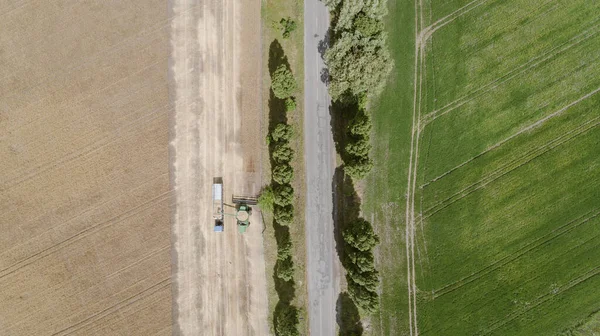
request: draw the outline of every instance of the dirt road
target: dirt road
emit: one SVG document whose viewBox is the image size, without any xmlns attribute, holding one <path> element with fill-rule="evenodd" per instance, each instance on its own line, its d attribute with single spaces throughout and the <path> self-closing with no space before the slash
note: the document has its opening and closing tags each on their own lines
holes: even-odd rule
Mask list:
<svg viewBox="0 0 600 336">
<path fill-rule="evenodd" d="M 173 234 L 174 280 L 176 284 L 174 303 L 175 333 L 183 335 L 268 335 L 266 280 L 263 250 L 262 225 L 258 211 L 254 211 L 248 231 L 243 235 L 238 233 L 233 217 L 225 216 L 225 233 L 213 233 L 211 189 L 213 177 L 223 177 L 225 202 L 231 203 L 231 194 L 256 195 L 261 187 L 260 175 L 260 56 L 260 2 L 235 0 L 221 1 L 177 1 L 171 2 L 171 9 L 178 19 L 172 25 L 171 76 L 176 110 L 172 143 L 177 204 L 173 222 Z"/>
</svg>

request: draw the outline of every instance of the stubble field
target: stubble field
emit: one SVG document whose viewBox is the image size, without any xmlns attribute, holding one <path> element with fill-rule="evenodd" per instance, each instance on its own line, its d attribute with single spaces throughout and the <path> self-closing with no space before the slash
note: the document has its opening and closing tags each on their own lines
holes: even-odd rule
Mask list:
<svg viewBox="0 0 600 336">
<path fill-rule="evenodd" d="M 30 1 L 0 2 L 0 175 L 0 335 L 171 335 L 171 293 L 170 216 L 174 195 L 169 182 L 169 115 L 171 111 L 167 82 L 170 19 L 164 1 L 133 2 L 123 1 Z"/>
<path fill-rule="evenodd" d="M 384 264 L 381 330 L 400 329 L 407 333 L 427 335 L 550 335 L 576 329 L 579 324 L 590 325 L 589 316 L 600 309 L 597 289 L 600 285 L 600 210 L 597 203 L 600 198 L 600 62 L 600 38 L 599 3 L 587 1 L 511 1 L 434 1 L 416 2 L 417 41 L 416 82 L 414 88 L 414 141 L 399 140 L 375 151 L 376 159 L 413 148 L 405 159 L 397 163 L 406 166 L 412 155 L 408 193 L 405 184 L 398 184 L 398 198 L 368 194 L 367 210 L 381 222 L 380 232 L 398 230 L 397 239 L 384 238 L 379 253 L 395 253 L 389 248 L 400 240 L 409 246 L 395 270 L 409 273 L 408 278 L 397 282 L 396 288 L 409 292 L 391 300 Z M 392 121 L 393 115 L 381 112 L 374 117 L 376 132 L 387 123 L 404 132 L 406 123 Z M 404 310 L 411 322 L 390 324 L 387 313 L 390 307 Z M 407 219 L 388 220 L 384 205 L 404 210 L 408 209 Z M 399 113 L 412 113 L 413 104 L 405 103 Z M 393 99 L 383 97 L 379 109 Z M 376 186 L 380 177 L 372 176 Z M 401 230 L 407 225 L 406 236 Z M 399 168 L 400 177 L 406 172 Z"/>
</svg>

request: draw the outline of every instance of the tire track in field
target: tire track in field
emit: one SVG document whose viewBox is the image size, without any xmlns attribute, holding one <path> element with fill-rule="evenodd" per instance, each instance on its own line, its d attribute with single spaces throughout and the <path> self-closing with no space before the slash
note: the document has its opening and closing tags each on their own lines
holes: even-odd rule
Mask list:
<svg viewBox="0 0 600 336">
<path fill-rule="evenodd" d="M 100 223 L 85 229 L 74 235 L 64 240 L 34 254 L 1 270 L 0 271 L 0 279 L 14 273 L 22 268 L 27 266 L 60 250 L 96 232 L 104 228 L 130 218 L 143 211 L 152 208 L 155 202 L 160 202 L 170 198 L 174 191 L 170 190 L 159 195 L 130 209 L 127 211 Z"/>
<path fill-rule="evenodd" d="M 595 36 L 600 30 L 600 26 L 597 25 L 572 38 L 564 43 L 549 50 L 542 54 L 532 58 L 528 61 L 513 69 L 507 73 L 453 101 L 438 109 L 426 114 L 423 119 L 423 127 L 440 117 L 455 110 L 472 101 L 494 90 L 503 84 L 528 71 L 561 54 Z"/>
<path fill-rule="evenodd" d="M 433 23 L 424 29 L 422 29 L 422 34 L 423 42 L 427 41 L 432 34 L 439 29 L 452 22 L 459 17 L 484 4 L 490 1 L 496 1 L 494 0 L 474 0 L 461 7 L 453 12 L 438 20 Z"/>
<path fill-rule="evenodd" d="M 556 138 L 536 148 L 531 150 L 499 167 L 499 168 L 491 172 L 478 181 L 473 183 L 450 196 L 442 200 L 424 211 L 421 216 L 424 219 L 428 218 L 459 200 L 480 189 L 485 187 L 489 184 L 519 168 L 550 151 L 574 139 L 578 136 L 583 134 L 599 125 L 600 122 L 596 122 L 600 117 L 590 120 L 568 132 L 562 134 Z"/>
<path fill-rule="evenodd" d="M 62 228 L 66 226 L 74 220 L 84 215 L 91 213 L 108 204 L 123 196 L 123 194 L 119 194 L 114 196 L 99 204 L 92 208 L 88 208 L 65 220 L 64 220 L 62 224 L 56 226 L 44 231 L 37 235 L 30 237 L 30 239 L 20 244 L 13 245 L 8 249 L 2 252 L 1 254 L 7 254 L 17 248 L 29 243 L 31 241 L 44 235 L 49 231 Z M 147 184 L 153 182 L 157 179 L 162 178 L 169 173 L 164 173 L 133 188 L 130 191 L 131 195 L 135 191 L 141 188 Z M 19 260 L 17 263 L 8 266 L 1 270 L 0 269 L 0 274 L 9 268 L 20 262 Z M 25 257 L 27 258 L 21 260 L 21 261 L 26 259 L 30 257 Z M 37 246 L 39 244 L 33 244 Z"/>
<path fill-rule="evenodd" d="M 512 262 L 518 259 L 529 252 L 587 223 L 600 215 L 600 210 L 597 208 L 565 224 L 530 242 L 512 253 L 507 255 L 485 267 L 475 272 L 452 283 L 448 284 L 441 288 L 433 291 L 433 298 L 436 299 L 454 291 Z"/>
<path fill-rule="evenodd" d="M 162 112 L 170 107 L 168 104 L 157 108 L 125 125 L 121 126 L 109 132 L 105 132 L 101 137 L 90 144 L 67 155 L 61 157 L 57 160 L 44 163 L 29 169 L 30 173 L 26 173 L 11 179 L 0 185 L 0 191 L 5 192 L 43 173 L 53 170 L 73 161 L 87 157 L 96 152 L 112 144 L 128 139 L 128 137 L 119 137 L 114 135 L 123 132 L 129 132 L 134 126 L 138 126 L 140 122 L 149 123 L 164 116 L 158 112 Z M 89 138 L 101 133 L 101 131 L 85 135 Z M 132 112 L 132 114 L 144 109 L 144 108 Z M 131 134 L 132 137 L 137 134 Z"/>
<path fill-rule="evenodd" d="M 510 136 L 487 148 L 487 149 L 471 158 L 458 165 L 446 172 L 440 175 L 428 182 L 421 187 L 423 187 L 437 181 L 442 178 L 456 170 L 466 165 L 489 152 L 494 150 L 516 137 L 537 127 L 543 124 L 547 121 L 555 117 L 560 115 L 564 112 L 571 107 L 588 98 L 600 91 L 600 87 L 587 94 L 568 104 L 562 108 L 531 124 L 521 129 L 517 132 Z"/>
<path fill-rule="evenodd" d="M 405 216 L 406 226 L 405 236 L 406 252 L 407 274 L 407 283 L 409 312 L 409 330 L 411 336 L 418 336 L 418 327 L 416 305 L 416 290 L 414 252 L 415 216 L 414 207 L 415 199 L 414 195 L 416 183 L 420 132 L 421 112 L 422 86 L 423 81 L 425 44 L 426 40 L 423 33 L 423 0 L 415 0 L 415 52 L 414 75 L 413 100 L 413 112 L 411 132 L 411 142 L 409 164 L 409 169 L 407 179 L 406 212 Z"/>
<path fill-rule="evenodd" d="M 510 322 L 542 304 L 550 300 L 554 297 L 600 274 L 600 266 L 598 266 L 571 280 L 566 284 L 562 286 L 556 291 L 549 292 L 538 297 L 534 301 L 529 303 L 526 307 L 512 312 L 502 319 L 497 321 L 487 328 L 479 331 L 475 335 L 488 335 Z"/>
<path fill-rule="evenodd" d="M 136 43 L 142 41 L 146 38 L 163 29 L 168 29 L 168 25 L 166 24 L 153 30 L 140 32 L 139 34 L 115 44 L 111 49 L 105 50 L 99 53 L 92 58 L 78 65 L 70 65 L 64 68 L 63 74 L 68 75 L 76 71 L 80 70 L 85 66 L 97 61 L 109 58 L 109 55 L 115 54 L 125 48 L 130 47 L 129 42 Z M 68 107 L 74 106 L 82 102 L 87 99 L 97 95 L 110 88 L 120 83 L 129 77 L 134 76 L 145 69 L 134 72 L 114 82 L 107 83 L 104 87 L 99 88 L 95 91 L 85 96 L 78 100 L 66 105 Z M 20 109 L 25 110 L 32 106 L 41 104 L 50 97 L 51 97 L 64 88 L 58 88 L 50 91 L 41 98 L 26 104 Z M 25 123 L 4 131 L 4 135 L 0 136 L 0 140 L 4 139 L 10 134 L 15 132 L 28 125 L 30 123 Z M 56 78 L 50 78 L 41 82 L 36 86 L 28 88 L 36 88 L 52 80 L 56 80 Z M 49 114 L 43 114 L 45 115 L 37 120 L 43 121 L 53 117 Z M 20 93 L 18 92 L 2 99 L 7 100 Z"/>
<path fill-rule="evenodd" d="M 66 328 L 52 334 L 52 336 L 66 335 L 70 335 L 104 317 L 110 314 L 118 311 L 158 292 L 171 287 L 171 278 L 169 277 L 160 281 L 136 294 L 118 302 L 115 304 L 76 323 Z"/>
<path fill-rule="evenodd" d="M 132 263 L 106 276 L 105 275 L 105 279 L 109 279 L 124 271 L 136 266 L 147 260 L 148 260 L 162 252 L 166 251 L 170 248 L 170 244 L 161 247 L 155 250 L 153 250 L 140 257 L 139 259 Z"/>
</svg>

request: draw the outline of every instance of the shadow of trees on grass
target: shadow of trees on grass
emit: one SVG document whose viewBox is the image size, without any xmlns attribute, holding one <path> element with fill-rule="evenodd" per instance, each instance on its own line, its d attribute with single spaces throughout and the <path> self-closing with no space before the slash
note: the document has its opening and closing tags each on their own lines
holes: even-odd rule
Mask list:
<svg viewBox="0 0 600 336">
<path fill-rule="evenodd" d="M 346 244 L 343 238 L 342 233 L 345 228 L 359 218 L 360 210 L 360 200 L 355 190 L 353 182 L 351 178 L 344 174 L 343 165 L 336 168 L 334 175 L 332 188 L 333 192 L 333 203 L 334 233 L 337 252 L 343 267 L 346 269 L 350 261 L 346 258 Z M 360 319 L 360 312 L 348 293 L 344 292 L 338 296 L 336 320 L 339 326 L 339 336 L 347 336 L 362 335 L 363 329 Z M 342 143 L 344 141 L 337 139 Z"/>
<path fill-rule="evenodd" d="M 344 292 L 338 296 L 338 299 L 336 305 L 336 318 L 339 328 L 339 336 L 359 336 L 363 334 L 363 327 L 361 323 L 359 311 L 358 309 L 350 297 L 348 293 Z"/>
</svg>

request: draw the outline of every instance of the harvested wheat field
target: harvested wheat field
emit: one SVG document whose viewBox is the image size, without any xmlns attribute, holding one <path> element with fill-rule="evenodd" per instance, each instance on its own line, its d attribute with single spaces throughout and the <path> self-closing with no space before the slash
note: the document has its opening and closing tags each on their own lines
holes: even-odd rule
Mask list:
<svg viewBox="0 0 600 336">
<path fill-rule="evenodd" d="M 171 260 L 171 208 L 175 199 L 169 176 L 169 116 L 173 108 L 169 103 L 168 66 L 170 25 L 169 11 L 164 1 L 62 1 L 0 1 L 0 335 L 170 335 L 172 331 Z"/>
<path fill-rule="evenodd" d="M 175 137 L 172 142 L 175 155 L 174 168 L 177 202 L 173 228 L 176 265 L 174 280 L 176 284 L 175 313 L 176 333 L 184 335 L 268 335 L 266 279 L 262 236 L 263 226 L 258 208 L 252 213 L 250 227 L 243 235 L 238 232 L 233 216 L 225 216 L 224 232 L 213 232 L 214 221 L 212 217 L 212 185 L 214 177 L 222 177 L 225 203 L 232 204 L 232 194 L 252 196 L 258 193 L 261 186 L 260 157 L 261 83 L 260 2 L 238 0 L 218 2 L 177 1 L 173 2 L 173 12 L 177 17 L 173 24 L 172 45 L 172 71 L 176 104 L 175 123 Z M 231 214 L 235 210 L 225 206 L 225 212 Z"/>
</svg>

